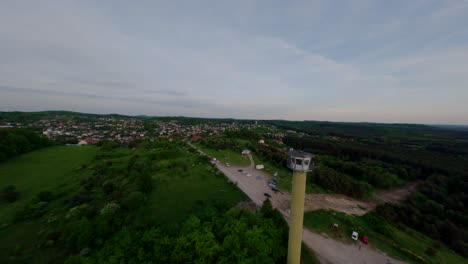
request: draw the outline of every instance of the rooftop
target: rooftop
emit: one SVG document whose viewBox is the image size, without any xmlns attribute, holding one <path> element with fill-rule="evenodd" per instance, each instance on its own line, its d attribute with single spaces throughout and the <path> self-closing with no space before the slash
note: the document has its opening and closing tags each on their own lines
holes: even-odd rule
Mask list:
<svg viewBox="0 0 468 264">
<path fill-rule="evenodd" d="M 289 156 L 297 157 L 302 158 L 314 158 L 314 155 L 310 153 L 298 150 L 293 150 L 289 152 Z"/>
</svg>

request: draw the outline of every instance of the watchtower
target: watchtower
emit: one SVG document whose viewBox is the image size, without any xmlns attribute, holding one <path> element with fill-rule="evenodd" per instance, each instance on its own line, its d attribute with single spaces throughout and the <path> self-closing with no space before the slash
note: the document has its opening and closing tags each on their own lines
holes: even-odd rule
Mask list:
<svg viewBox="0 0 468 264">
<path fill-rule="evenodd" d="M 293 150 L 288 153 L 287 167 L 293 170 L 292 189 L 291 209 L 290 216 L 288 251 L 288 264 L 300 264 L 302 237 L 304 206 L 304 202 L 306 182 L 306 174 L 314 169 L 315 161 L 315 155 L 306 152 Z"/>
</svg>

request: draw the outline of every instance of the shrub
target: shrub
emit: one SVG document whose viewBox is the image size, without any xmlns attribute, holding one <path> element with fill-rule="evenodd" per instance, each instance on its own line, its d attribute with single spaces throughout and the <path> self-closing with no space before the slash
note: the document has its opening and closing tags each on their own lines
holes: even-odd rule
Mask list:
<svg viewBox="0 0 468 264">
<path fill-rule="evenodd" d="M 111 181 L 107 181 L 103 183 L 102 187 L 105 193 L 108 194 L 112 193 L 114 190 L 114 185 Z"/>
<path fill-rule="evenodd" d="M 86 247 L 91 244 L 91 242 L 94 238 L 93 226 L 89 220 L 85 217 L 82 217 L 79 221 L 75 221 L 70 223 L 68 227 L 68 234 L 66 242 L 68 247 L 73 248 L 81 248 Z"/>
<path fill-rule="evenodd" d="M 138 208 L 144 203 L 146 199 L 146 195 L 144 193 L 137 191 L 130 193 L 128 196 L 123 199 L 123 206 L 129 210 L 133 210 Z"/>
<path fill-rule="evenodd" d="M 151 176 L 147 173 L 143 173 L 137 176 L 137 183 L 139 187 L 140 190 L 145 193 L 150 193 L 153 188 L 153 181 Z"/>
<path fill-rule="evenodd" d="M 87 194 L 82 192 L 75 195 L 71 198 L 71 204 L 74 205 L 80 205 L 88 202 L 92 200 L 91 196 Z"/>
<path fill-rule="evenodd" d="M 16 186 L 12 185 L 8 185 L 1 191 L 0 196 L 1 200 L 10 203 L 14 202 L 19 199 L 20 193 L 16 190 Z"/>
<path fill-rule="evenodd" d="M 87 204 L 83 204 L 74 207 L 70 209 L 66 215 L 66 218 L 81 219 L 79 218 L 85 217 L 91 214 L 92 211 L 91 210 L 90 206 Z"/>
<path fill-rule="evenodd" d="M 120 206 L 116 203 L 112 202 L 107 204 L 100 210 L 100 214 L 104 216 L 111 216 L 116 214 L 116 213 L 120 208 Z"/>
<path fill-rule="evenodd" d="M 17 221 L 34 218 L 36 218 L 40 217 L 46 213 L 46 209 L 45 206 L 47 202 L 42 201 L 38 203 L 30 203 L 25 206 L 21 209 L 16 212 L 14 219 Z"/>
<path fill-rule="evenodd" d="M 37 196 L 37 198 L 41 201 L 49 202 L 49 201 L 53 200 L 54 196 L 53 196 L 52 192 L 48 191 L 44 191 L 40 192 Z"/>
<path fill-rule="evenodd" d="M 425 252 L 428 256 L 435 256 L 437 252 L 436 249 L 435 249 L 432 247 L 428 247 Z"/>
</svg>

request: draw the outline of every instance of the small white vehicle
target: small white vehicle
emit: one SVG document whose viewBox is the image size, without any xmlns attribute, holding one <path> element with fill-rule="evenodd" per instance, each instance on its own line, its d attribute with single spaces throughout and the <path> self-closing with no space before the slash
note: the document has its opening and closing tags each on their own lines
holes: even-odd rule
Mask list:
<svg viewBox="0 0 468 264">
<path fill-rule="evenodd" d="M 351 237 L 352 239 L 357 241 L 359 237 L 358 238 L 358 233 L 355 231 L 353 231 Z"/>
</svg>

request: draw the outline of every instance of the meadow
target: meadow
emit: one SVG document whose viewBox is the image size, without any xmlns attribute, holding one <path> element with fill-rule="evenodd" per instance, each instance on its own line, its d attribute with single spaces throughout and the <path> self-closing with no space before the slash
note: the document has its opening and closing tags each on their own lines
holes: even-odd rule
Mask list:
<svg viewBox="0 0 468 264">
<path fill-rule="evenodd" d="M 126 212 L 121 210 L 122 224 L 139 228 L 145 226 L 179 225 L 191 215 L 201 215 L 208 208 L 224 211 L 246 199 L 245 195 L 230 183 L 205 160 L 181 144 L 174 144 L 175 148 L 168 145 L 133 149 L 118 147 L 109 148 L 90 146 L 61 146 L 47 148 L 21 155 L 0 164 L 0 187 L 14 185 L 20 194 L 19 199 L 11 203 L 1 202 L 0 207 L 0 259 L 13 263 L 20 261 L 35 263 L 60 262 L 69 254 L 74 252 L 74 245 L 58 249 L 46 244 L 51 243 L 50 233 L 56 232 L 51 219 L 57 219 L 56 227 L 68 221 L 69 213 L 83 207 L 98 211 L 109 204 L 115 203 L 125 207 Z M 128 169 L 130 160 L 136 164 L 147 165 L 153 187 L 131 204 L 127 198 L 140 194 L 139 175 L 140 171 Z M 44 202 L 38 197 L 44 192 L 52 194 L 50 201 Z M 87 212 L 85 216 L 92 222 L 94 212 Z M 60 236 L 67 237 L 66 231 Z M 124 206 L 134 206 L 129 210 Z"/>
<path fill-rule="evenodd" d="M 201 144 L 199 144 L 195 143 L 194 145 L 208 155 L 216 158 L 221 162 L 228 163 L 232 165 L 238 166 L 245 167 L 250 165 L 250 161 L 247 156 L 243 155 L 242 155 L 240 151 L 238 151 L 230 149 L 216 149 L 207 147 Z"/>
<path fill-rule="evenodd" d="M 12 203 L 0 203 L 0 259 L 5 260 L 10 259 L 12 251 L 31 256 L 35 255 L 37 263 L 61 257 L 61 253 L 56 254 L 48 249 L 44 250 L 37 250 L 38 233 L 43 232 L 44 225 L 40 221 L 30 220 L 13 223 L 16 213 L 29 205 L 40 192 L 46 191 L 50 191 L 64 197 L 69 193 L 73 192 L 78 188 L 80 179 L 88 175 L 89 171 L 79 169 L 82 165 L 91 162 L 94 158 L 98 148 L 91 146 L 75 147 L 58 146 L 43 149 L 21 155 L 4 162 L 0 163 L 0 186 L 14 185 L 21 195 L 18 200 Z M 48 205 L 52 211 L 59 210 L 63 207 L 64 198 L 53 201 Z"/>
</svg>

